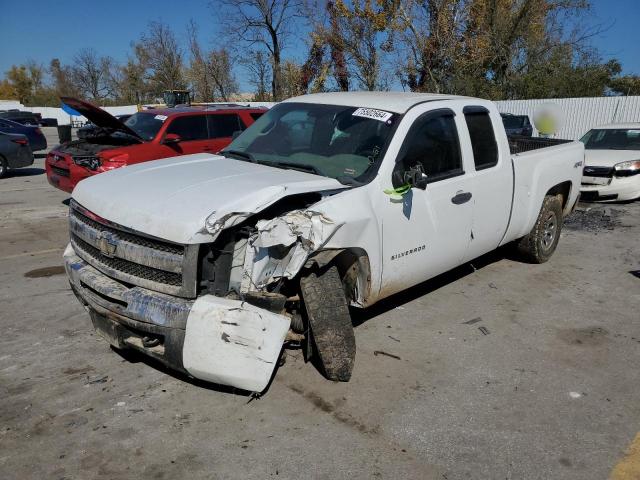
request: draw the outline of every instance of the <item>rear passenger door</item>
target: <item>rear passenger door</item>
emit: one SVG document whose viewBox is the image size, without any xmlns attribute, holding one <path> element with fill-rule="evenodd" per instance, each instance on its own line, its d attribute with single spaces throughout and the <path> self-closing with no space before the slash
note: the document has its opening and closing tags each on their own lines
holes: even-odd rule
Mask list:
<svg viewBox="0 0 640 480">
<path fill-rule="evenodd" d="M 208 146 L 213 153 L 218 152 L 230 144 L 235 133 L 243 131 L 246 128 L 239 115 L 235 113 L 218 113 L 207 115 L 207 119 L 209 135 L 209 139 Z"/>
<path fill-rule="evenodd" d="M 463 133 L 467 147 L 471 149 L 470 155 L 473 159 L 473 166 L 469 174 L 472 180 L 471 189 L 474 201 L 473 219 L 470 244 L 465 257 L 466 262 L 497 248 L 507 228 L 511 209 L 513 186 L 513 173 L 511 167 L 511 157 L 506 142 L 498 142 L 496 134 L 502 126 L 501 117 L 496 113 L 492 114 L 485 106 L 466 106 L 463 110 L 465 128 Z"/>
</svg>

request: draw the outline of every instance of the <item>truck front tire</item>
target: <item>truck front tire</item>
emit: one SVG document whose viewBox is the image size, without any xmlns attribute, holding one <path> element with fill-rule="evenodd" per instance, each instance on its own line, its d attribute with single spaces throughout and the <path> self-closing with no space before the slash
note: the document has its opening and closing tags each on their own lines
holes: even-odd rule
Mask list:
<svg viewBox="0 0 640 480">
<path fill-rule="evenodd" d="M 563 218 L 562 213 L 562 199 L 561 195 L 548 195 L 544 198 L 541 210 L 534 226 L 530 233 L 521 239 L 518 244 L 518 250 L 528 261 L 539 264 L 548 261 L 556 249 L 559 240 L 562 227 Z"/>
<path fill-rule="evenodd" d="M 325 269 L 312 272 L 301 278 L 300 283 L 302 298 L 307 316 L 309 329 L 312 336 L 315 352 L 326 377 L 331 380 L 345 382 L 350 380 L 355 360 L 355 337 L 346 298 L 338 271 L 335 265 Z"/>
</svg>

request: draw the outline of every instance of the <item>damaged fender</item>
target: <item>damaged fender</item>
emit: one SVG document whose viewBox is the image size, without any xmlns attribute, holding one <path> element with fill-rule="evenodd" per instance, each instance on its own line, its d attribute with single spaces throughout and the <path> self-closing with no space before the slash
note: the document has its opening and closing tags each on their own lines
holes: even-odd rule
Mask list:
<svg viewBox="0 0 640 480">
<path fill-rule="evenodd" d="M 290 318 L 267 311 L 238 300 L 233 300 L 206 295 L 196 300 L 188 316 L 183 351 L 183 364 L 185 369 L 196 378 L 255 392 L 261 392 L 266 388 L 276 365 L 290 324 Z"/>
<path fill-rule="evenodd" d="M 267 285 L 282 278 L 292 279 L 305 264 L 309 255 L 323 247 L 343 224 L 338 224 L 322 213 L 308 210 L 303 211 L 297 210 L 270 220 L 260 220 L 256 225 L 258 232 L 251 237 L 245 255 L 245 270 L 242 287 L 243 292 L 263 288 Z"/>
</svg>

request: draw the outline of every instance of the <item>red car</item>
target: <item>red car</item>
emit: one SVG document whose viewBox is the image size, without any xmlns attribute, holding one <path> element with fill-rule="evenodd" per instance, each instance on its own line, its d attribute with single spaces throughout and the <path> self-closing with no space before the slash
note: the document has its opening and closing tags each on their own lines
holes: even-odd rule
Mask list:
<svg viewBox="0 0 640 480">
<path fill-rule="evenodd" d="M 265 108 L 256 108 L 226 105 L 202 107 L 170 108 L 145 110 L 134 114 L 124 123 L 105 111 L 85 101 L 63 96 L 62 101 L 80 113 L 96 126 L 88 137 L 55 147 L 48 155 L 45 163 L 48 181 L 51 185 L 70 193 L 77 183 L 87 177 L 113 169 L 136 163 L 188 154 L 207 152 L 216 153 L 228 145 L 236 134 L 244 130 L 265 112 Z"/>
</svg>

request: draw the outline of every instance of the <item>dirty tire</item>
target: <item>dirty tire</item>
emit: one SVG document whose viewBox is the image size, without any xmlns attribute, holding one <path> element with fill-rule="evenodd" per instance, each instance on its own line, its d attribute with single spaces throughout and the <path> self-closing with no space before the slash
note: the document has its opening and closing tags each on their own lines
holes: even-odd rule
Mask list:
<svg viewBox="0 0 640 480">
<path fill-rule="evenodd" d="M 562 197 L 559 195 L 553 196 L 549 195 L 544 198 L 541 210 L 534 226 L 530 233 L 521 239 L 518 244 L 518 250 L 527 260 L 533 263 L 544 263 L 551 257 L 555 250 L 559 240 L 563 222 L 562 209 Z"/>
<path fill-rule="evenodd" d="M 0 178 L 4 178 L 6 176 L 8 169 L 8 165 L 6 159 L 2 156 L 0 156 Z"/>
<path fill-rule="evenodd" d="M 325 270 L 311 272 L 300 280 L 301 293 L 315 346 L 315 350 L 325 375 L 328 379 L 336 381 L 349 381 L 354 366 L 356 349 L 354 332 L 343 287 L 337 268 L 333 266 Z"/>
</svg>

